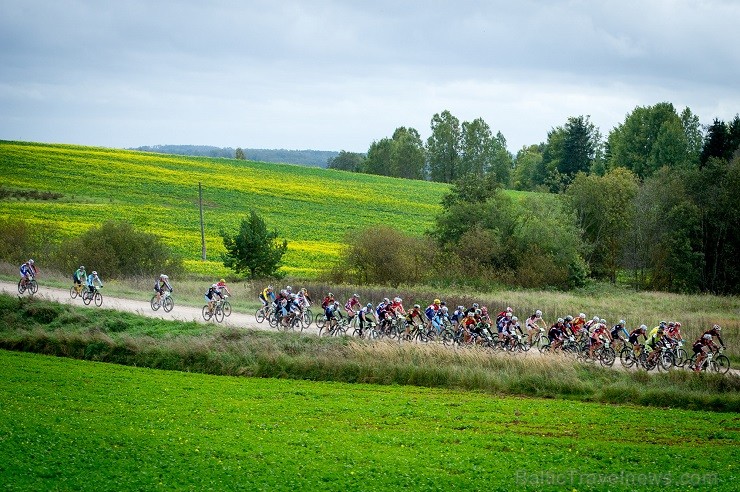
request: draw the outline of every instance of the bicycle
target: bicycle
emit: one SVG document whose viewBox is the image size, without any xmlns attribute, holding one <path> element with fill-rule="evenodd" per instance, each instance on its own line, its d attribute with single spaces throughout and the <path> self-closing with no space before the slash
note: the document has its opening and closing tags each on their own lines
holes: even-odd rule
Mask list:
<svg viewBox="0 0 740 492">
<path fill-rule="evenodd" d="M 656 357 L 651 357 L 644 351 L 641 352 L 639 360 L 643 368 L 649 371 L 657 367 L 658 371 L 664 370 L 667 371 L 671 369 L 675 364 L 675 359 L 673 354 L 667 346 L 661 344 L 661 348 L 655 348 L 654 351 L 660 351 Z"/>
<path fill-rule="evenodd" d="M 216 300 L 212 311 L 207 304 L 203 307 L 202 311 L 202 315 L 205 321 L 209 321 L 212 317 L 216 321 L 220 323 L 224 320 L 225 314 L 222 307 L 222 300 Z"/>
<path fill-rule="evenodd" d="M 82 292 L 82 300 L 85 305 L 90 305 L 94 301 L 95 305 L 99 307 L 101 306 L 103 301 L 103 297 L 99 289 L 103 287 L 88 286 L 88 288 Z"/>
<path fill-rule="evenodd" d="M 273 306 L 269 305 L 264 305 L 255 312 L 255 320 L 259 323 L 265 322 L 265 319 L 269 319 L 271 315 L 273 315 L 275 311 Z"/>
<path fill-rule="evenodd" d="M 380 338 L 380 334 L 377 330 L 377 325 L 375 321 L 366 318 L 364 325 L 365 325 L 363 329 L 360 329 L 359 322 L 350 324 L 353 328 L 352 336 L 356 336 L 360 338 L 371 340 L 375 340 Z"/>
<path fill-rule="evenodd" d="M 639 354 L 644 353 L 644 347 L 640 344 L 638 353 L 636 353 L 633 347 L 628 344 L 622 348 L 619 354 L 620 362 L 624 368 L 628 368 L 632 367 L 639 362 Z"/>
<path fill-rule="evenodd" d="M 157 311 L 161 306 L 165 312 L 170 312 L 174 307 L 174 301 L 169 291 L 165 290 L 161 295 L 158 301 L 156 293 L 152 298 L 150 302 L 150 306 L 153 311 Z"/>
<path fill-rule="evenodd" d="M 345 335 L 348 329 L 348 324 L 347 319 L 341 316 L 337 316 L 332 318 L 333 319 L 326 324 L 326 319 L 319 330 L 319 336 L 336 336 Z"/>
<path fill-rule="evenodd" d="M 21 278 L 18 283 L 18 290 L 19 294 L 23 294 L 27 291 L 32 295 L 36 294 L 38 290 L 38 285 L 34 276 L 32 278 L 24 282 L 25 278 Z"/>
<path fill-rule="evenodd" d="M 81 297 L 83 293 L 85 288 L 84 285 L 80 284 L 73 284 L 70 289 L 70 296 L 73 300 L 74 299 L 78 297 Z"/>
<path fill-rule="evenodd" d="M 725 374 L 730 370 L 730 359 L 722 353 L 722 349 L 717 349 L 708 352 L 701 365 L 700 371 L 708 371 Z M 696 366 L 696 360 L 699 356 L 695 352 L 686 365 L 686 368 L 690 370 L 694 370 Z"/>
</svg>

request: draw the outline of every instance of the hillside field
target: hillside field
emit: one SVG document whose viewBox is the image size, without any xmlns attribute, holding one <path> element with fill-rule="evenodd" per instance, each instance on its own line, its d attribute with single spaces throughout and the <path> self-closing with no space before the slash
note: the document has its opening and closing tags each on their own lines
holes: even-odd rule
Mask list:
<svg viewBox="0 0 740 492">
<path fill-rule="evenodd" d="M 0 468 L 4 490 L 391 490 L 399 488 L 416 490 L 736 490 L 740 455 L 737 414 L 605 405 L 568 401 L 494 396 L 480 393 L 437 389 L 218 376 L 138 368 L 28 354 L 0 351 L 4 382 L 0 389 Z"/>
<path fill-rule="evenodd" d="M 410 234 L 421 234 L 432 226 L 434 216 L 440 212 L 440 200 L 448 188 L 444 184 L 367 175 L 299 166 L 215 158 L 175 156 L 104 148 L 0 141 L 0 181 L 4 187 L 15 190 L 49 191 L 64 194 L 61 199 L 51 201 L 7 199 L 0 202 L 0 217 L 22 217 L 42 228 L 53 227 L 63 236 L 76 235 L 107 220 L 126 219 L 142 230 L 158 234 L 185 257 L 188 271 L 212 274 L 226 273 L 218 255 L 224 250 L 219 232 L 222 228 L 233 233 L 252 207 L 266 220 L 269 229 L 277 229 L 289 243 L 289 250 L 284 259 L 288 275 L 310 278 L 337 259 L 346 232 L 381 224 L 391 225 Z M 202 263 L 197 183 L 202 183 L 208 261 Z"/>
</svg>

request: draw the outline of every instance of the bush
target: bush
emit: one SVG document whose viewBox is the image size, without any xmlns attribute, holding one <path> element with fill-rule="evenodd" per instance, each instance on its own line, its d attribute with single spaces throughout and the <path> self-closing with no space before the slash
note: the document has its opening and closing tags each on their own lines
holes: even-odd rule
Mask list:
<svg viewBox="0 0 740 492">
<path fill-rule="evenodd" d="M 150 275 L 161 272 L 167 272 L 170 276 L 184 273 L 182 259 L 174 254 L 168 246 L 156 235 L 135 230 L 131 223 L 107 221 L 98 228 L 92 228 L 80 236 L 63 242 L 56 253 L 54 263 L 61 269 L 72 273 L 80 264 L 86 265 L 88 271 L 97 270 L 103 279 L 127 276 Z"/>
</svg>

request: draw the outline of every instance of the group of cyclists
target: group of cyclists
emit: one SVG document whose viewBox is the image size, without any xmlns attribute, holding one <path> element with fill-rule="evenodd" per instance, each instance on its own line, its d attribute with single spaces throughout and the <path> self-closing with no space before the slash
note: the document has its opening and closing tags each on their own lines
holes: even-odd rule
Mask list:
<svg viewBox="0 0 740 492">
<path fill-rule="evenodd" d="M 72 274 L 73 285 L 78 295 L 81 295 L 84 289 L 90 292 L 98 288 L 103 288 L 103 283 L 97 271 L 93 271 L 89 274 L 87 273 L 84 265 L 80 265 L 78 269 Z"/>
<path fill-rule="evenodd" d="M 511 306 L 492 316 L 487 308 L 474 303 L 470 307 L 458 306 L 452 311 L 438 298 L 424 308 L 418 304 L 406 310 L 401 297 L 385 298 L 376 305 L 361 302 L 359 294 L 354 294 L 342 305 L 330 291 L 320 302 L 325 322 L 330 326 L 341 323 L 347 324 L 356 319 L 359 336 L 363 336 L 366 327 L 372 325 L 380 334 L 388 333 L 392 326 L 402 326 L 401 336 L 409 336 L 412 332 L 425 331 L 431 339 L 447 330 L 462 343 L 495 343 L 502 348 L 514 347 L 518 344 L 528 347 L 537 344 L 553 351 L 563 350 L 569 345 L 577 346 L 592 359 L 604 346 L 619 343 L 624 347 L 630 347 L 635 355 L 644 352 L 648 365 L 666 348 L 674 348 L 684 341 L 681 331 L 681 323 L 676 321 L 662 321 L 650 330 L 643 324 L 630 331 L 623 319 L 610 327 L 606 320 L 597 316 L 588 319 L 585 313 L 559 318 L 551 325 L 544 321 L 542 310 L 537 310 L 522 321 L 515 315 Z M 258 295 L 265 309 L 273 308 L 277 320 L 299 318 L 310 304 L 311 300 L 305 288 L 296 292 L 289 286 L 276 292 L 270 284 Z M 708 354 L 719 349 L 715 341 L 724 349 L 720 326 L 716 324 L 704 333 L 692 344 L 694 370 L 699 371 Z"/>
</svg>

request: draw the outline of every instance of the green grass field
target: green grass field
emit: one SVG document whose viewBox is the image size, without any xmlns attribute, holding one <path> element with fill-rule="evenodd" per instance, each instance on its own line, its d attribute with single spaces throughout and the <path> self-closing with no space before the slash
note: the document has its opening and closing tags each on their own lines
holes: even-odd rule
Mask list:
<svg viewBox="0 0 740 492">
<path fill-rule="evenodd" d="M 445 184 L 398 179 L 298 166 L 212 158 L 196 158 L 101 148 L 0 141 L 0 180 L 7 189 L 49 191 L 64 194 L 62 199 L 51 201 L 13 199 L 0 201 L 0 217 L 23 217 L 42 228 L 52 226 L 65 236 L 76 235 L 107 220 L 126 219 L 142 230 L 156 233 L 185 257 L 188 271 L 218 275 L 226 273 L 218 257 L 224 250 L 219 230 L 235 231 L 250 209 L 254 209 L 290 243 L 284 270 L 291 276 L 311 277 L 337 259 L 346 231 L 387 223 L 408 233 L 421 234 L 432 225 L 434 216 L 440 211 L 440 200 L 448 188 Z M 208 262 L 200 262 L 201 249 L 197 183 L 202 183 Z"/>
<path fill-rule="evenodd" d="M 400 488 L 418 490 L 737 490 L 740 419 L 734 414 L 614 406 L 556 400 L 498 397 L 477 393 L 434 389 L 215 376 L 145 369 L 0 351 L 4 383 L 0 387 L 0 475 L 5 490 L 391 490 Z"/>
</svg>

